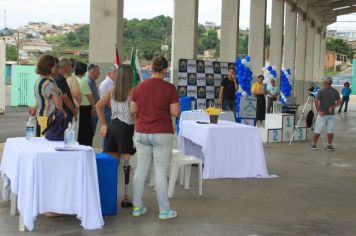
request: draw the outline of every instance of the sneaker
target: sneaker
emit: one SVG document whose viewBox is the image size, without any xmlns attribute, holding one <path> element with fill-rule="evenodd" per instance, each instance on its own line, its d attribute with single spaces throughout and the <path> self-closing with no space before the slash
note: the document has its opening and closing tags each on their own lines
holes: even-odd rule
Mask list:
<svg viewBox="0 0 356 236">
<path fill-rule="evenodd" d="M 324 150 L 329 151 L 335 151 L 335 148 L 331 145 L 327 145 L 326 149 Z"/>
<path fill-rule="evenodd" d="M 316 150 L 317 148 L 316 149 L 316 144 L 310 144 L 310 150 Z"/>
<path fill-rule="evenodd" d="M 132 215 L 138 217 L 147 213 L 148 211 L 149 210 L 145 207 L 140 207 L 142 208 L 137 207 L 133 207 L 133 210 Z"/>
<path fill-rule="evenodd" d="M 161 211 L 159 214 L 159 218 L 164 220 L 167 219 L 175 218 L 177 216 L 177 212 L 173 210 L 169 209 L 170 210 Z"/>
</svg>

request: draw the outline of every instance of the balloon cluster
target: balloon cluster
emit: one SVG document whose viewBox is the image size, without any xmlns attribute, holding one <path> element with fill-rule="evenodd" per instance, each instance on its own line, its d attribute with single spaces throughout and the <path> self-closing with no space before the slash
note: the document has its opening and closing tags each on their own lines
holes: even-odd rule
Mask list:
<svg viewBox="0 0 356 236">
<path fill-rule="evenodd" d="M 251 83 L 253 79 L 253 73 L 250 68 L 251 58 L 250 56 L 247 56 L 239 58 L 235 61 L 236 74 L 237 78 L 240 88 L 242 96 L 251 96 Z"/>
<path fill-rule="evenodd" d="M 273 79 L 277 79 L 277 72 L 275 67 L 270 65 L 269 65 L 263 68 L 264 81 L 262 82 L 265 84 L 269 84 L 272 78 Z"/>
<path fill-rule="evenodd" d="M 289 67 L 288 69 L 282 68 L 281 73 L 281 98 L 280 100 L 284 103 L 286 102 L 287 98 L 291 96 L 292 89 L 292 85 L 290 81 L 291 73 L 291 71 Z"/>
</svg>

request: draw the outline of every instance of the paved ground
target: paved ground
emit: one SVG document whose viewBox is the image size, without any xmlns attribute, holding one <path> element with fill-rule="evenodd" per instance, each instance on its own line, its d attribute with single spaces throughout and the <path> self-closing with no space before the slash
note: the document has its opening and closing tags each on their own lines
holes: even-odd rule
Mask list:
<svg viewBox="0 0 356 236">
<path fill-rule="evenodd" d="M 175 197 L 171 201 L 172 207 L 178 211 L 179 215 L 177 219 L 166 221 L 160 221 L 157 217 L 158 213 L 153 188 L 146 187 L 145 201 L 150 210 L 148 215 L 138 218 L 132 218 L 128 209 L 120 209 L 119 215 L 115 217 L 105 217 L 105 226 L 102 230 L 92 231 L 85 231 L 81 228 L 78 220 L 73 217 L 66 217 L 50 219 L 41 216 L 37 219 L 34 232 L 26 232 L 26 235 L 52 236 L 57 235 L 65 236 L 92 235 L 150 235 L 154 236 L 159 235 L 198 235 L 271 236 L 295 236 L 299 235 L 322 236 L 339 236 L 343 235 L 352 236 L 356 235 L 356 159 L 354 151 L 356 147 L 355 137 L 356 133 L 356 106 L 352 105 L 349 113 L 337 116 L 335 146 L 337 152 L 329 153 L 320 149 L 316 151 L 308 151 L 309 142 L 295 143 L 290 147 L 285 144 L 264 144 L 269 173 L 279 175 L 279 178 L 271 179 L 212 180 L 204 181 L 203 196 L 199 197 L 197 193 L 197 170 L 193 167 L 192 186 L 193 190 L 187 191 L 176 186 Z M 10 207 L 9 203 L 0 201 L 0 236 L 10 236 L 25 235 L 18 232 L 18 218 L 9 215 Z M 5 126 L 1 115 L 0 131 L 12 129 L 22 132 L 24 125 L 22 118 L 9 114 L 10 121 L 6 121 Z M 123 186 L 122 176 L 120 186 Z"/>
</svg>

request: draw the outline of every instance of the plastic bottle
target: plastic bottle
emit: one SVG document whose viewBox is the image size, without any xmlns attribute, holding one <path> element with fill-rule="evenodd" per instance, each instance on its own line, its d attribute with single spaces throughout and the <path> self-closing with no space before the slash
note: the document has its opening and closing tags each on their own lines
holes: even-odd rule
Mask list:
<svg viewBox="0 0 356 236">
<path fill-rule="evenodd" d="M 70 149 L 74 149 L 75 145 L 75 133 L 72 127 L 71 122 L 70 124 L 69 122 L 68 127 L 65 131 L 64 136 L 64 148 Z"/>
<path fill-rule="evenodd" d="M 33 139 L 34 138 L 36 133 L 35 130 L 36 125 L 34 117 L 30 116 L 26 124 L 26 139 L 29 140 Z"/>
</svg>

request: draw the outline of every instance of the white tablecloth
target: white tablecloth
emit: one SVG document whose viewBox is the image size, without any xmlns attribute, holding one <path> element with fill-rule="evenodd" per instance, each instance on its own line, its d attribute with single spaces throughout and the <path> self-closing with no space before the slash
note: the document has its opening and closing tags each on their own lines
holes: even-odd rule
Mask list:
<svg viewBox="0 0 356 236">
<path fill-rule="evenodd" d="M 63 142 L 50 142 L 43 138 L 36 138 L 33 140 L 27 140 L 24 138 L 9 138 L 6 142 L 4 149 L 0 170 L 4 179 L 4 183 L 11 184 L 11 190 L 18 195 L 18 209 L 24 220 L 24 224 L 29 231 L 33 230 L 34 226 L 34 221 L 37 215 L 48 212 L 75 215 L 81 220 L 81 225 L 86 229 L 100 229 L 104 224 L 101 209 L 98 182 L 95 153 L 92 148 L 84 146 L 78 146 L 82 151 L 55 151 L 55 147 L 63 147 Z M 4 186 L 5 191 L 10 188 Z M 9 195 L 4 192 L 4 196 Z"/>
<path fill-rule="evenodd" d="M 189 120 L 181 122 L 179 137 L 179 148 L 187 155 L 193 155 L 203 159 L 204 163 L 203 179 L 228 178 L 265 178 L 269 177 L 266 165 L 263 146 L 258 128 L 251 126 L 244 125 L 227 121 L 219 121 L 218 124 L 199 124 L 194 121 Z"/>
<path fill-rule="evenodd" d="M 202 110 L 193 110 L 191 111 L 183 111 L 181 114 L 180 119 L 180 123 L 186 120 L 194 120 L 207 121 L 209 120 L 209 116 Z M 228 121 L 235 122 L 234 113 L 232 112 L 221 112 L 218 119 Z"/>
</svg>

